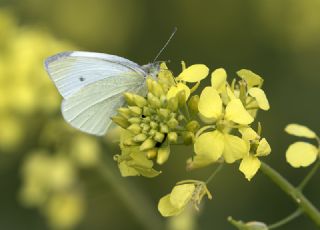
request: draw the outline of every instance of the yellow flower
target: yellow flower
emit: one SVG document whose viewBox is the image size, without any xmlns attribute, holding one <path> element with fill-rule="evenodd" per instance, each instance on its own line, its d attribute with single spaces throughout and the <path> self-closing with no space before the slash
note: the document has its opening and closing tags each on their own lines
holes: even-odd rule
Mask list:
<svg viewBox="0 0 320 230">
<path fill-rule="evenodd" d="M 179 215 L 191 202 L 195 205 L 196 209 L 198 209 L 198 205 L 206 194 L 210 200 L 212 197 L 206 186 L 204 182 L 191 180 L 189 181 L 183 181 L 179 183 L 172 189 L 171 193 L 161 198 L 158 204 L 158 209 L 162 216 L 166 217 Z"/>
<path fill-rule="evenodd" d="M 294 143 L 289 146 L 286 152 L 286 159 L 287 161 L 291 166 L 296 168 L 301 167 L 306 167 L 310 165 L 316 161 L 319 157 L 319 145 L 317 148 L 315 145 L 305 142 L 300 141 Z M 290 134 L 296 136 L 312 139 L 316 139 L 320 144 L 319 138 L 316 134 L 315 132 L 308 128 L 308 127 L 297 124 L 290 124 L 286 126 L 285 131 Z"/>
<path fill-rule="evenodd" d="M 246 156 L 244 156 L 240 164 L 239 169 L 245 176 L 249 181 L 250 181 L 257 172 L 261 165 L 261 163 L 258 157 L 265 156 L 269 155 L 271 152 L 271 148 L 269 144 L 265 138 L 260 139 L 260 137 L 252 128 L 246 127 L 238 130 L 242 133 L 242 138 L 247 141 L 248 149 L 249 150 Z"/>
<path fill-rule="evenodd" d="M 209 72 L 209 68 L 206 66 L 202 64 L 194 64 L 183 70 L 181 74 L 175 79 L 193 83 L 198 82 L 206 78 Z"/>
</svg>

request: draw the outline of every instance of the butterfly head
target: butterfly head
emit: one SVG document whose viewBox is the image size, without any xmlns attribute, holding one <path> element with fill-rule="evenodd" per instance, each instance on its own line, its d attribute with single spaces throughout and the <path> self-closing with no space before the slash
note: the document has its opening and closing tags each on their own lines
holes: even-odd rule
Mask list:
<svg viewBox="0 0 320 230">
<path fill-rule="evenodd" d="M 153 62 L 155 63 L 150 63 L 142 66 L 142 68 L 145 72 L 147 76 L 151 76 L 152 78 L 156 79 L 157 76 L 160 70 L 160 62 Z"/>
</svg>

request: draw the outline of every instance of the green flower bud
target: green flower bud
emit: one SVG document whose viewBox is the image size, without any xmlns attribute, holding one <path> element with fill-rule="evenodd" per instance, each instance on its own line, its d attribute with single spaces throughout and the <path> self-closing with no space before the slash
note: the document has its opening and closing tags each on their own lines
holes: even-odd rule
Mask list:
<svg viewBox="0 0 320 230">
<path fill-rule="evenodd" d="M 172 111 L 177 111 L 179 105 L 179 101 L 178 101 L 177 97 L 172 97 L 174 98 L 170 98 L 168 102 L 168 107 L 167 105 L 168 109 L 170 109 Z"/>
<path fill-rule="evenodd" d="M 150 135 L 148 136 L 154 136 L 157 132 L 157 130 L 153 129 L 151 129 L 148 134 Z"/>
<path fill-rule="evenodd" d="M 127 130 L 131 131 L 133 134 L 139 134 L 141 131 L 142 130 L 139 124 L 134 124 L 130 125 L 128 128 L 127 126 Z"/>
<path fill-rule="evenodd" d="M 168 126 L 162 123 L 161 125 L 160 123 L 160 132 L 163 133 L 168 133 L 169 131 L 169 130 Z"/>
<path fill-rule="evenodd" d="M 138 117 L 132 117 L 128 119 L 128 122 L 132 124 L 140 124 L 141 123 L 141 119 Z"/>
<path fill-rule="evenodd" d="M 130 106 L 128 107 L 130 110 L 132 115 L 135 116 L 140 116 L 142 113 L 142 109 L 140 107 L 136 106 Z"/>
<path fill-rule="evenodd" d="M 153 138 L 154 140 L 161 143 L 164 139 L 164 134 L 160 132 L 156 132 Z"/>
<path fill-rule="evenodd" d="M 189 130 L 189 131 L 194 133 L 195 132 L 199 129 L 200 125 L 197 121 L 193 120 L 194 121 L 190 121 L 186 126 L 186 129 Z"/>
<path fill-rule="evenodd" d="M 184 90 L 180 91 L 177 93 L 178 103 L 179 101 L 179 106 L 182 107 L 186 102 L 186 95 Z"/>
<path fill-rule="evenodd" d="M 161 165 L 161 164 L 165 163 L 168 159 L 170 154 L 170 149 L 169 145 L 161 147 L 158 149 L 157 156 L 157 163 Z"/>
<path fill-rule="evenodd" d="M 168 118 L 170 114 L 170 110 L 162 108 L 160 108 L 158 113 L 160 117 L 160 118 L 165 119 L 167 119 Z"/>
<path fill-rule="evenodd" d="M 127 146 L 138 145 L 131 139 L 133 138 L 125 138 L 127 139 L 123 140 L 123 145 Z"/>
<path fill-rule="evenodd" d="M 191 97 L 188 102 L 189 111 L 194 114 L 197 114 L 198 112 L 198 104 L 200 97 L 199 99 L 199 95 L 195 95 Z"/>
<path fill-rule="evenodd" d="M 153 139 L 147 138 L 149 139 L 147 139 L 141 144 L 139 149 L 141 150 L 139 151 L 143 151 L 148 150 L 154 147 L 156 143 Z"/>
<path fill-rule="evenodd" d="M 127 128 L 130 124 L 128 121 L 128 120 L 121 116 L 117 115 L 115 117 L 114 115 L 111 119 L 112 121 L 118 125 L 123 128 Z"/>
<path fill-rule="evenodd" d="M 151 91 L 153 94 L 159 98 L 162 97 L 160 96 L 165 94 L 161 86 L 158 82 L 154 81 L 152 83 L 152 91 Z"/>
<path fill-rule="evenodd" d="M 161 103 L 159 99 L 160 98 L 158 98 L 151 93 L 149 92 L 147 96 L 148 101 L 150 105 L 154 108 L 159 108 L 161 107 Z"/>
<path fill-rule="evenodd" d="M 145 134 L 141 133 L 133 137 L 133 141 L 138 142 L 142 142 L 146 140 L 147 138 L 147 136 Z"/>
<path fill-rule="evenodd" d="M 156 157 L 157 153 L 157 150 L 154 148 L 150 149 L 149 149 L 146 154 L 146 155 L 148 159 L 152 159 L 152 158 Z"/>
<path fill-rule="evenodd" d="M 243 221 L 239 221 L 235 220 L 231 217 L 228 217 L 228 221 L 238 229 L 241 230 L 268 230 L 268 228 L 266 224 L 262 222 L 254 221 L 249 222 L 245 223 Z"/>
<path fill-rule="evenodd" d="M 117 110 L 120 115 L 126 118 L 129 118 L 131 116 L 131 112 L 130 109 L 122 107 L 121 107 Z"/>
<path fill-rule="evenodd" d="M 168 101 L 167 103 L 167 99 L 165 95 L 161 95 L 160 100 L 161 107 L 167 107 Z"/>
<path fill-rule="evenodd" d="M 135 96 L 131 93 L 127 92 L 123 94 L 126 101 L 128 105 L 135 105 L 133 98 Z"/>
<path fill-rule="evenodd" d="M 171 143 L 176 143 L 178 139 L 178 136 L 176 132 L 169 132 L 168 135 L 168 141 Z"/>
<path fill-rule="evenodd" d="M 150 116 L 152 112 L 152 110 L 150 108 L 145 106 L 144 108 L 143 106 L 143 110 L 142 114 L 145 116 Z"/>
<path fill-rule="evenodd" d="M 174 118 L 171 118 L 167 123 L 167 124 L 170 129 L 174 129 L 178 126 L 179 122 Z"/>
<path fill-rule="evenodd" d="M 152 90 L 152 84 L 153 80 L 151 78 L 147 78 L 146 82 L 148 90 L 150 93 Z"/>
<path fill-rule="evenodd" d="M 136 105 L 142 108 L 143 107 L 147 105 L 147 100 L 143 97 L 139 95 L 135 95 L 137 94 L 133 95 L 133 100 Z"/>
<path fill-rule="evenodd" d="M 153 129 L 157 129 L 158 127 L 158 123 L 157 123 L 153 121 L 150 122 L 150 127 Z"/>
<path fill-rule="evenodd" d="M 185 116 L 181 114 L 179 115 L 178 116 L 178 121 L 182 121 L 185 120 Z"/>
<path fill-rule="evenodd" d="M 147 124 L 146 123 L 142 123 L 144 124 L 141 124 L 142 131 L 147 132 L 149 131 L 151 127 Z"/>
<path fill-rule="evenodd" d="M 192 144 L 194 139 L 194 134 L 191 132 L 183 132 L 182 136 L 183 138 L 184 144 L 189 145 L 187 144 Z"/>
</svg>

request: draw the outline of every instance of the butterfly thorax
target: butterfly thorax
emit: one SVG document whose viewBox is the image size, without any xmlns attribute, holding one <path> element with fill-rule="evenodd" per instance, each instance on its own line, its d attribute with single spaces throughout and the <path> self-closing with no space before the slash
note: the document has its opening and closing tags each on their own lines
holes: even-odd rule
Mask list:
<svg viewBox="0 0 320 230">
<path fill-rule="evenodd" d="M 153 63 L 149 63 L 145 65 L 141 66 L 141 67 L 145 72 L 147 76 L 151 76 L 152 78 L 156 79 L 157 76 L 160 70 L 160 62 L 155 62 Z"/>
</svg>

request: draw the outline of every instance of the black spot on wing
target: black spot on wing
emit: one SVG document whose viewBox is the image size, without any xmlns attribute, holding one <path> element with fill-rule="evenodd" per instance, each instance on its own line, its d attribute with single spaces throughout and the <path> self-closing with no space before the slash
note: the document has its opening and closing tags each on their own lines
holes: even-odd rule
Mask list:
<svg viewBox="0 0 320 230">
<path fill-rule="evenodd" d="M 79 80 L 82 82 L 85 81 L 85 78 L 81 76 L 80 78 L 79 76 Z"/>
</svg>

